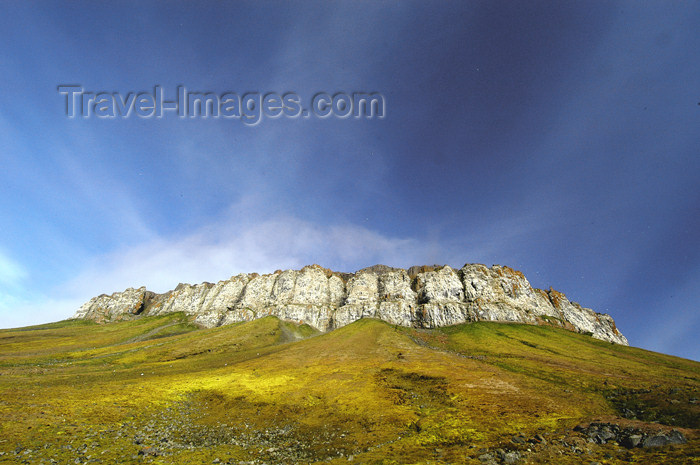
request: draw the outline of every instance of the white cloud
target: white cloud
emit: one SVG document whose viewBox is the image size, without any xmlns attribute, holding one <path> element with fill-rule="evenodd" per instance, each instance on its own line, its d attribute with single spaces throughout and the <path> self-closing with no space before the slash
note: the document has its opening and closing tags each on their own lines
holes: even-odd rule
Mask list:
<svg viewBox="0 0 700 465">
<path fill-rule="evenodd" d="M 37 297 L 32 300 L 22 300 L 18 298 L 13 298 L 9 301 L 5 302 L 0 301 L 0 328 L 10 328 L 27 326 L 63 320 L 72 316 L 75 312 L 84 302 L 78 298 L 53 299 L 44 297 Z M 4 306 L 6 302 L 8 305 Z"/>
<path fill-rule="evenodd" d="M 424 262 L 431 253 L 431 246 L 415 240 L 386 236 L 361 226 L 351 225 L 322 226 L 292 217 L 279 217 L 251 224 L 246 224 L 230 220 L 204 227 L 186 236 L 173 238 L 159 238 L 140 245 L 99 257 L 77 277 L 69 282 L 66 289 L 70 294 L 90 296 L 142 285 L 159 293 L 173 288 L 180 282 L 198 283 L 204 281 L 216 281 L 240 272 L 270 272 L 276 269 L 297 268 L 313 263 L 346 271 L 355 271 L 356 267 L 381 262 L 404 265 Z"/>
<path fill-rule="evenodd" d="M 15 287 L 26 277 L 27 273 L 21 265 L 10 258 L 0 250 L 0 293 L 4 287 Z"/>
<path fill-rule="evenodd" d="M 28 292 L 19 288 L 14 295 L 0 296 L 0 327 L 23 326 L 68 318 L 85 302 L 96 295 L 121 291 L 129 287 L 145 286 L 154 292 L 164 292 L 174 288 L 179 282 L 198 283 L 206 281 L 215 282 L 242 272 L 268 273 L 278 269 L 296 269 L 314 263 L 339 271 L 353 272 L 360 268 L 379 263 L 400 267 L 437 263 L 460 266 L 466 261 L 481 261 L 497 255 L 498 245 L 506 239 L 515 240 L 514 231 L 522 231 L 523 227 L 512 227 L 524 222 L 531 225 L 537 222 L 509 218 L 508 221 L 476 225 L 470 236 L 469 244 L 451 245 L 443 241 L 439 233 L 428 239 L 385 234 L 357 224 L 323 225 L 284 215 L 260 217 L 260 198 L 246 197 L 231 208 L 231 214 L 219 221 L 205 225 L 187 234 L 176 236 L 152 236 L 138 244 L 93 257 L 77 276 L 50 290 Z M 7 269 L 6 278 L 23 275 L 19 266 L 0 265 Z M 13 262 L 2 260 L 6 265 Z"/>
<path fill-rule="evenodd" d="M 56 301 L 45 298 L 39 293 L 28 292 L 26 280 L 29 278 L 29 274 L 23 266 L 10 258 L 0 251 L 0 327 L 16 327 L 62 319 L 71 313 L 69 308 L 75 305 L 76 301 L 64 300 Z"/>
<path fill-rule="evenodd" d="M 241 272 L 271 272 L 277 269 L 300 268 L 313 262 L 340 271 L 352 271 L 376 263 L 404 266 L 426 263 L 434 256 L 437 245 L 414 239 L 387 236 L 358 225 L 341 225 L 323 226 L 291 217 L 284 216 L 255 222 L 230 219 L 204 226 L 190 234 L 178 237 L 159 237 L 140 244 L 96 257 L 75 277 L 45 295 L 22 292 L 0 296 L 1 327 L 23 326 L 68 318 L 85 302 L 96 295 L 121 291 L 128 287 L 144 286 L 156 292 L 164 292 L 173 288 L 180 282 L 196 283 L 222 280 Z M 10 266 L 11 262 L 3 259 L 6 280 L 19 275 L 19 268 Z"/>
</svg>

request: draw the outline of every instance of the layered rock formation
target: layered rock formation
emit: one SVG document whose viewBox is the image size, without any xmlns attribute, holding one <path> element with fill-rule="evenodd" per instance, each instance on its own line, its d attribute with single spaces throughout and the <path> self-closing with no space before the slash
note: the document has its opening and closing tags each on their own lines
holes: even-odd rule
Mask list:
<svg viewBox="0 0 700 465">
<path fill-rule="evenodd" d="M 205 327 L 213 327 L 273 315 L 285 320 L 306 323 L 324 332 L 341 327 L 361 318 L 379 318 L 393 324 L 415 327 L 430 328 L 475 321 L 497 321 L 555 325 L 574 331 L 591 334 L 594 338 L 627 345 L 627 340 L 618 330 L 610 315 L 597 313 L 568 300 L 565 295 L 554 290 L 544 291 L 532 287 L 523 274 L 508 267 L 495 265 L 490 268 L 480 264 L 467 264 L 459 270 L 446 266 L 411 267 L 407 270 L 378 265 L 350 274 L 333 272 L 316 265 L 297 270 L 278 271 L 271 274 L 240 274 L 215 284 L 205 283 L 197 285 L 181 284 L 171 291 L 157 295 L 143 287 L 93 298 L 79 309 L 74 317 L 106 322 L 177 312 L 184 312 L 192 317 L 195 323 Z"/>
</svg>

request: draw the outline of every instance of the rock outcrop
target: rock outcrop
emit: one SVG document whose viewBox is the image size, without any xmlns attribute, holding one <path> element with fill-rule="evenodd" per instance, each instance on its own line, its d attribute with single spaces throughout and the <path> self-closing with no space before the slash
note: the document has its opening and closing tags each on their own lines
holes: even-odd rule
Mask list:
<svg viewBox="0 0 700 465">
<path fill-rule="evenodd" d="M 496 321 L 554 325 L 589 334 L 598 339 L 627 345 L 627 340 L 619 331 L 610 315 L 597 313 L 568 300 L 564 294 L 551 289 L 547 291 L 533 288 L 522 273 L 505 266 L 494 265 L 490 268 L 480 264 L 467 264 L 459 270 L 446 266 L 430 266 L 412 267 L 407 270 L 378 265 L 363 269 L 353 274 L 332 272 L 317 265 L 307 266 L 300 270 L 277 271 L 271 274 L 240 274 L 215 284 L 205 283 L 196 285 L 180 284 L 174 290 L 158 295 L 143 287 L 93 298 L 79 309 L 73 317 L 108 322 L 181 311 L 191 316 L 194 322 L 204 327 L 213 327 L 273 315 L 285 320 L 306 323 L 321 331 L 328 331 L 348 324 L 361 318 L 379 318 L 395 325 L 429 328 L 475 321 Z"/>
</svg>

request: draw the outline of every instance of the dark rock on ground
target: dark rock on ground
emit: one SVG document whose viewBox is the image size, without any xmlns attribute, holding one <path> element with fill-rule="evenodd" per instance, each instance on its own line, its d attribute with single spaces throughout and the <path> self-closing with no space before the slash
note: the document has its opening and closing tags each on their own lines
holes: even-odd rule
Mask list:
<svg viewBox="0 0 700 465">
<path fill-rule="evenodd" d="M 672 444 L 684 444 L 688 441 L 683 434 L 678 430 L 674 430 L 667 432 L 647 433 L 637 428 L 629 427 L 623 428 L 616 424 L 612 423 L 592 423 L 587 426 L 581 425 L 577 425 L 574 429 L 574 431 L 581 433 L 590 443 L 603 444 L 615 442 L 629 449 L 637 447 L 657 447 Z"/>
<path fill-rule="evenodd" d="M 687 441 L 684 435 L 676 430 L 670 432 L 665 434 L 659 434 L 647 436 L 642 442 L 642 447 L 656 447 L 663 446 L 671 444 L 685 444 Z"/>
</svg>

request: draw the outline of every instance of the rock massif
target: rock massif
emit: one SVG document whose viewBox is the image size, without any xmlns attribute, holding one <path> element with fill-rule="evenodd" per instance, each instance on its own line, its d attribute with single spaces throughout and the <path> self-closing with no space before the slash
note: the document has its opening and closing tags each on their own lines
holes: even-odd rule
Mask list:
<svg viewBox="0 0 700 465">
<path fill-rule="evenodd" d="M 459 270 L 446 266 L 425 266 L 400 269 L 379 265 L 363 269 L 353 274 L 332 272 L 317 265 L 307 266 L 300 270 L 277 271 L 271 274 L 240 274 L 215 284 L 205 283 L 196 285 L 180 284 L 174 290 L 161 294 L 150 292 L 144 287 L 92 298 L 77 311 L 74 318 L 92 319 L 98 322 L 108 322 L 183 311 L 192 317 L 195 323 L 205 327 L 214 327 L 274 315 L 281 319 L 305 323 L 323 332 L 341 327 L 361 318 L 379 318 L 395 325 L 430 328 L 475 321 L 496 321 L 554 325 L 590 335 L 601 340 L 627 345 L 627 339 L 622 335 L 609 315 L 597 313 L 568 300 L 564 294 L 551 289 L 547 291 L 533 288 L 523 274 L 508 267 L 496 265 L 467 264 Z"/>
</svg>

